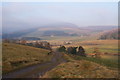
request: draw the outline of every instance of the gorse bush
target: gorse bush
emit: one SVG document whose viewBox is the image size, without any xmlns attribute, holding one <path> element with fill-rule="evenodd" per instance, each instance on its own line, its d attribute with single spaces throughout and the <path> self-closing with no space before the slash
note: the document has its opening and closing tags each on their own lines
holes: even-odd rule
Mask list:
<svg viewBox="0 0 120 80">
<path fill-rule="evenodd" d="M 83 47 L 81 46 L 78 47 L 78 52 L 77 53 L 78 55 L 86 57 L 85 51 Z"/>
<path fill-rule="evenodd" d="M 57 50 L 57 51 L 62 52 L 66 52 L 66 50 L 65 46 L 60 46 Z"/>
<path fill-rule="evenodd" d="M 61 52 L 65 52 L 69 54 L 72 54 L 86 57 L 85 51 L 83 47 L 82 46 L 76 47 L 68 47 L 67 50 L 65 46 L 59 46 L 61 47 L 57 48 L 57 51 Z"/>
<path fill-rule="evenodd" d="M 77 54 L 77 50 L 76 52 L 77 47 L 68 47 L 67 49 L 67 53 L 73 54 Z"/>
</svg>

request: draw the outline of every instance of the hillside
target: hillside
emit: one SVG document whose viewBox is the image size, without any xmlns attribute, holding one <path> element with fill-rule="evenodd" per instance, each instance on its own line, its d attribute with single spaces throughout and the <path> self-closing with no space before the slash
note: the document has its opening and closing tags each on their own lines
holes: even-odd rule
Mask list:
<svg viewBox="0 0 120 80">
<path fill-rule="evenodd" d="M 116 27 L 112 26 L 98 26 L 94 27 L 96 26 L 86 27 L 80 27 L 74 24 L 68 23 L 55 23 L 57 24 L 52 24 L 41 27 L 40 27 L 35 31 L 31 33 L 24 35 L 26 38 L 26 36 L 29 37 L 27 36 L 32 37 L 32 36 L 39 37 L 43 37 L 43 40 L 45 35 L 46 37 L 46 34 L 49 36 L 53 35 L 58 36 L 90 36 L 91 34 L 95 34 L 101 32 L 115 28 L 117 27 L 115 26 Z"/>
<path fill-rule="evenodd" d="M 44 36 L 69 36 L 69 34 L 64 32 L 65 31 L 61 31 L 55 30 L 57 31 L 53 30 L 49 30 L 51 31 L 46 31 L 41 35 Z"/>
<path fill-rule="evenodd" d="M 2 46 L 3 49 L 2 50 L 3 68 L 3 73 L 4 73 L 17 69 L 27 66 L 39 63 L 42 63 L 50 61 L 52 57 L 52 55 L 50 55 L 46 54 L 50 51 L 39 48 L 32 47 L 21 45 L 9 43 L 3 43 Z"/>
<path fill-rule="evenodd" d="M 14 32 L 1 35 L 4 37 L 2 38 L 13 38 L 28 37 L 34 37 L 46 39 L 45 37 L 48 36 L 46 37 L 56 36 L 54 37 L 59 36 L 57 37 L 64 36 L 91 36 L 89 35 L 94 34 L 105 31 L 115 28 L 117 27 L 115 26 L 94 26 L 84 27 L 78 26 L 74 24 L 70 23 L 63 22 L 59 23 L 47 24 L 46 25 L 40 26 L 36 28 L 35 28 L 24 30 Z"/>
<path fill-rule="evenodd" d="M 117 71 L 107 69 L 107 68 L 98 64 L 91 62 L 83 60 L 81 61 L 76 61 L 65 63 L 62 64 L 58 66 L 52 70 L 46 73 L 43 77 L 44 78 L 114 78 L 118 77 L 117 73 L 118 75 Z"/>
<path fill-rule="evenodd" d="M 87 27 L 83 27 L 83 29 L 88 29 L 94 31 L 100 31 L 98 32 L 109 30 L 114 29 L 119 27 L 117 26 L 89 26 Z"/>
<path fill-rule="evenodd" d="M 95 61 L 99 61 L 97 62 L 91 61 L 94 60 L 94 59 L 91 58 L 90 60 L 86 58 L 86 61 L 84 58 L 80 57 L 80 59 L 75 59 L 67 55 L 65 57 L 68 61 L 69 62 L 65 63 L 59 65 L 55 68 L 50 71 L 49 71 L 41 78 L 116 78 L 118 77 L 118 73 L 117 69 L 111 69 L 105 66 L 103 66 L 103 64 L 107 64 L 109 62 L 105 63 L 104 62 L 106 61 L 102 60 L 104 61 L 100 61 L 96 59 Z M 109 64 L 111 64 L 110 62 Z"/>
<path fill-rule="evenodd" d="M 19 30 L 21 31 L 17 31 L 9 33 L 4 33 L 3 31 L 2 38 L 2 39 L 7 38 L 17 38 L 23 35 L 24 35 L 28 34 L 37 30 L 36 28 L 31 28 L 33 29 L 21 30 L 23 31 Z"/>
<path fill-rule="evenodd" d="M 115 54 L 120 52 L 119 47 L 118 49 L 118 44 L 119 40 L 91 40 L 86 38 L 86 39 L 79 41 L 74 41 L 73 43 L 73 40 L 71 44 L 65 44 L 64 41 L 60 40 L 62 39 L 56 40 L 52 40 L 47 42 L 51 42 L 49 43 L 55 45 L 56 43 L 56 46 L 52 46 L 53 49 L 57 49 L 56 48 L 60 46 L 58 45 L 62 45 L 61 44 L 65 46 L 66 47 L 70 47 L 71 46 L 75 47 L 82 46 L 84 47 L 87 54 L 92 53 L 93 53 L 94 48 L 99 48 L 99 51 L 102 53 L 106 53 L 106 52 L 110 54 Z M 69 39 L 71 38 L 66 38 Z M 75 39 L 77 39 L 76 37 Z"/>
<path fill-rule="evenodd" d="M 120 35 L 117 33 L 120 33 L 120 29 L 114 29 L 110 30 L 106 32 L 103 33 L 99 39 L 120 39 Z"/>
<path fill-rule="evenodd" d="M 54 23 L 56 24 L 51 24 L 44 26 L 40 27 L 35 31 L 31 33 L 24 35 L 26 37 L 27 36 L 31 37 L 32 36 L 38 37 L 49 36 L 53 35 L 56 36 L 67 36 L 76 35 L 74 36 L 81 35 L 88 35 L 87 31 L 88 33 L 89 31 L 85 29 L 81 29 L 81 28 L 74 24 L 68 23 Z"/>
</svg>

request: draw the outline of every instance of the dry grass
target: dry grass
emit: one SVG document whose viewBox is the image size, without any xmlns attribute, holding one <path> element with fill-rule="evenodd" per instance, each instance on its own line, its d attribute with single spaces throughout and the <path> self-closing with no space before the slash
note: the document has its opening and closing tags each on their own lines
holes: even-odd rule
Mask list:
<svg viewBox="0 0 120 80">
<path fill-rule="evenodd" d="M 88 53 L 93 53 L 94 48 L 96 48 L 96 47 L 100 49 L 98 50 L 102 53 L 106 52 L 111 54 L 115 53 L 119 53 L 120 51 L 118 48 L 118 40 L 91 40 L 87 41 L 78 41 L 71 43 L 73 44 L 65 45 L 65 47 L 76 46 L 74 47 L 79 46 L 83 46 L 87 54 Z M 53 46 L 53 49 L 55 49 L 60 46 Z M 56 41 L 60 44 L 62 44 L 62 41 Z M 52 42 L 51 41 L 51 43 L 52 43 Z"/>
<path fill-rule="evenodd" d="M 52 70 L 46 73 L 43 77 L 44 78 L 114 78 L 118 77 L 118 71 L 116 70 L 111 70 L 104 66 L 102 66 L 98 64 L 88 61 L 84 60 L 80 60 L 82 61 L 75 61 L 64 63 L 58 66 Z"/>
<path fill-rule="evenodd" d="M 119 65 L 118 62 L 118 57 L 116 56 L 103 56 L 100 58 L 86 57 L 79 56 L 70 54 L 68 54 L 68 56 L 75 60 L 85 60 L 97 63 L 98 64 L 105 66 L 111 69 L 118 69 Z"/>
<path fill-rule="evenodd" d="M 51 60 L 52 56 L 53 55 L 50 55 L 46 54 L 50 51 L 42 49 L 33 47 L 26 46 L 22 45 L 7 43 L 3 43 L 2 47 L 3 47 L 2 51 L 3 67 L 3 73 L 9 72 L 9 71 L 21 68 L 27 66 L 35 64 L 40 63 L 46 62 Z"/>
</svg>

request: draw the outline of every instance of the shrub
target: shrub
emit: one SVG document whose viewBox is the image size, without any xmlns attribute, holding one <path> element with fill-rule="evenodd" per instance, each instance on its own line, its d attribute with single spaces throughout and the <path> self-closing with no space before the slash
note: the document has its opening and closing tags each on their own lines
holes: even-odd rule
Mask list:
<svg viewBox="0 0 120 80">
<path fill-rule="evenodd" d="M 76 49 L 78 48 L 76 47 L 68 47 L 67 49 L 67 53 L 74 54 L 78 53 L 77 52 Z"/>
<path fill-rule="evenodd" d="M 66 52 L 66 50 L 65 46 L 60 46 L 57 50 L 57 51 L 62 52 Z"/>
<path fill-rule="evenodd" d="M 85 51 L 83 47 L 81 46 L 79 46 L 77 54 L 81 56 L 87 57 L 86 56 Z"/>
</svg>

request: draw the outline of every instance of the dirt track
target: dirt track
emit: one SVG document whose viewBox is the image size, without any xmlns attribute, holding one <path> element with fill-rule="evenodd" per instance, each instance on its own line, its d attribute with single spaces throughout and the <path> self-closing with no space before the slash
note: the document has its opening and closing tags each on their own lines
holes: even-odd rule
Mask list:
<svg viewBox="0 0 120 80">
<path fill-rule="evenodd" d="M 42 76 L 48 71 L 52 69 L 57 66 L 57 65 L 61 63 L 66 62 L 66 60 L 62 57 L 63 55 L 57 52 L 54 52 L 53 54 L 54 56 L 50 62 L 48 62 L 40 64 L 35 65 L 20 69 L 21 70 L 17 70 L 15 71 L 2 76 L 2 78 L 37 78 Z"/>
</svg>

